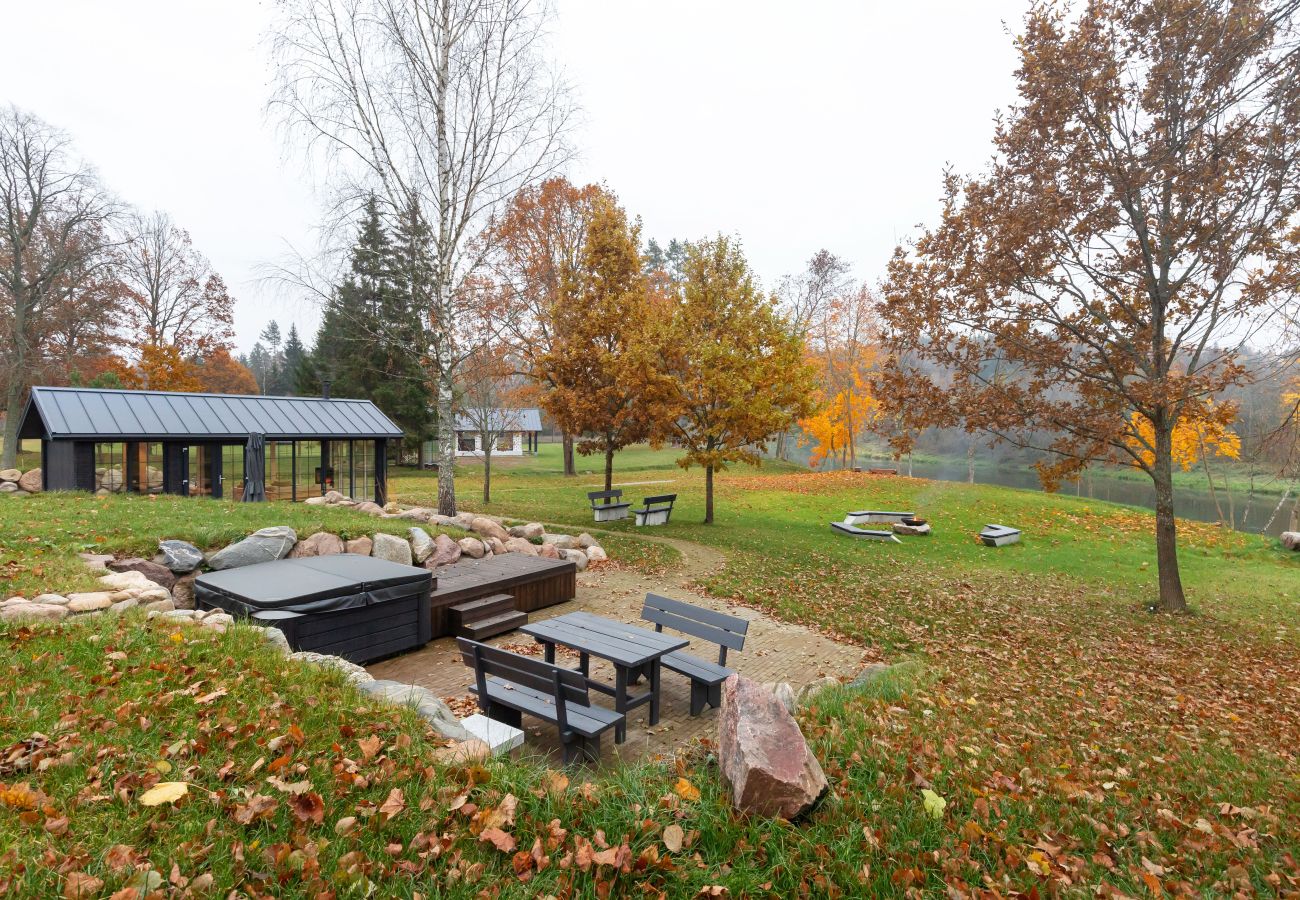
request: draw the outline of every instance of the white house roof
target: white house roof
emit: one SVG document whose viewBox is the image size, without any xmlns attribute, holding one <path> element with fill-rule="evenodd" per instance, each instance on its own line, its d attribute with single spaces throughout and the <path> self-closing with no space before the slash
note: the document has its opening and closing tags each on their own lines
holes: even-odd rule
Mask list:
<svg viewBox="0 0 1300 900">
<path fill-rule="evenodd" d="M 497 409 L 489 411 L 488 417 L 480 414 L 467 415 L 459 412 L 455 419 L 455 431 L 480 431 L 479 424 L 486 418 L 488 430 L 493 432 L 506 431 L 538 432 L 542 431 L 540 410 L 536 408 L 520 408 L 516 409 Z"/>
</svg>

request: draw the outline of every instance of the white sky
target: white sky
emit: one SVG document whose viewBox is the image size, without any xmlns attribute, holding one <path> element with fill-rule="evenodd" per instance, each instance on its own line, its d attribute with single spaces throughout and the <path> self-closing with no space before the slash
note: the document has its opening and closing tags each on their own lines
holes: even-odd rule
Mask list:
<svg viewBox="0 0 1300 900">
<path fill-rule="evenodd" d="M 553 55 L 578 93 L 584 120 L 573 138 L 581 154 L 569 175 L 575 181 L 604 181 L 645 224 L 645 237 L 692 239 L 720 231 L 741 236 L 753 267 L 769 288 L 823 246 L 852 261 L 857 277 L 877 281 L 894 245 L 937 216 L 942 166 L 973 172 L 988 158 L 994 111 L 1014 101 L 1015 50 L 1003 24 L 1018 27 L 1028 0 L 953 0 L 772 3 L 726 0 L 558 0 Z M 308 344 L 319 320 L 313 305 L 282 296 L 258 281 L 258 265 L 282 258 L 288 244 L 310 250 L 318 207 L 307 172 L 285 155 L 263 113 L 270 77 L 261 41 L 270 18 L 271 0 L 8 0 L 0 14 L 0 103 L 16 103 L 71 133 L 111 189 L 132 205 L 166 209 L 192 236 L 237 297 L 236 327 L 239 349 L 248 350 L 267 321 L 296 322 Z"/>
</svg>

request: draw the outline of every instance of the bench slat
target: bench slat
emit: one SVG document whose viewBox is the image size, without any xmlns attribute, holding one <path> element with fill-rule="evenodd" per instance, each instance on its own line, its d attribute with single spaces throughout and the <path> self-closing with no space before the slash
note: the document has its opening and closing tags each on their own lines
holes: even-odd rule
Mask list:
<svg viewBox="0 0 1300 900">
<path fill-rule="evenodd" d="M 488 696 L 492 702 L 511 707 L 548 722 L 555 723 L 557 719 L 553 700 L 549 695 L 519 686 L 499 678 L 488 678 Z M 568 728 L 586 737 L 594 737 L 615 726 L 623 718 L 622 714 L 597 706 L 566 703 L 566 715 Z M 471 687 L 471 693 L 477 693 L 477 687 Z"/>
<path fill-rule="evenodd" d="M 712 684 L 719 683 L 734 673 L 734 670 L 679 652 L 665 655 L 662 659 L 662 665 L 667 668 L 696 680 Z"/>
<path fill-rule="evenodd" d="M 651 607 L 642 610 L 642 617 L 648 621 L 734 650 L 744 649 L 745 636 L 724 630 L 705 623 L 685 618 L 681 616 Z"/>
<path fill-rule="evenodd" d="M 743 618 L 701 607 L 656 594 L 646 594 L 645 605 L 684 617 L 706 623 L 720 629 L 741 634 L 747 634 L 749 621 Z"/>
</svg>

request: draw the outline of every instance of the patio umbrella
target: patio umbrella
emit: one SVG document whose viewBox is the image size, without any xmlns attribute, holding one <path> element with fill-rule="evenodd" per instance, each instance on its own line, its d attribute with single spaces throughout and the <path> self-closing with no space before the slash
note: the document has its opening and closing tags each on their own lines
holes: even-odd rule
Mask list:
<svg viewBox="0 0 1300 900">
<path fill-rule="evenodd" d="M 247 439 L 244 458 L 245 472 L 245 487 L 242 502 L 260 502 L 266 500 L 265 485 L 264 435 L 257 433 L 250 433 Z"/>
</svg>

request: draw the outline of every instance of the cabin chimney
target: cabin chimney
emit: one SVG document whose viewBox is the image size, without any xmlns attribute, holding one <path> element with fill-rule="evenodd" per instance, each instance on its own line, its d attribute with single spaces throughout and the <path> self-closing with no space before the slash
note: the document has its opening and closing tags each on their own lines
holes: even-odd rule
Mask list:
<svg viewBox="0 0 1300 900">
<path fill-rule="evenodd" d="M 330 400 L 330 392 L 331 382 L 328 380 L 322 380 L 322 399 Z"/>
</svg>

